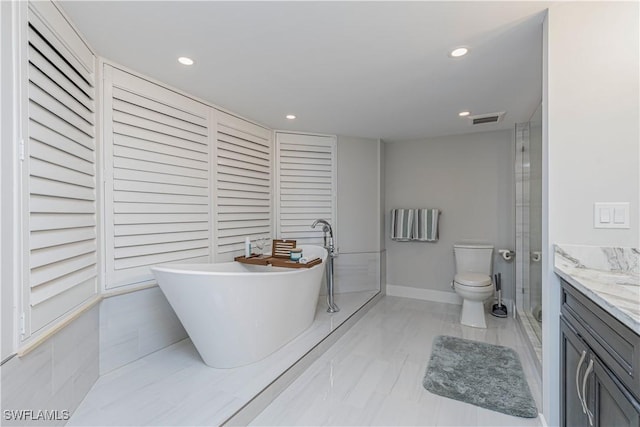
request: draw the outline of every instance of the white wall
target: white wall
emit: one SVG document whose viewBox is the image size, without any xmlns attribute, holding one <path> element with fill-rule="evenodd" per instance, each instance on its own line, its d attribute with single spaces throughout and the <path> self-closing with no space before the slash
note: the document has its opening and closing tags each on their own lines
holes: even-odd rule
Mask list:
<svg viewBox="0 0 640 427">
<path fill-rule="evenodd" d="M 337 197 L 338 221 L 336 231 L 339 255 L 335 260 L 335 287 L 336 293 L 379 289 L 381 269 L 381 225 L 382 219 L 380 215 L 381 193 L 381 142 L 377 140 L 339 136 L 337 143 L 338 180 L 337 184 L 338 192 Z"/>
<path fill-rule="evenodd" d="M 553 272 L 553 243 L 613 246 L 639 246 L 640 233 L 638 204 L 640 195 L 639 170 L 640 113 L 639 108 L 639 6 L 637 2 L 568 2 L 555 4 L 549 9 L 545 27 L 543 90 L 543 153 L 546 167 L 543 174 L 543 247 L 547 252 L 543 264 L 543 316 L 543 405 L 545 417 L 550 426 L 559 424 L 558 392 L 559 332 L 560 291 L 558 278 Z M 631 229 L 621 230 L 593 229 L 593 202 L 631 202 Z"/>
<path fill-rule="evenodd" d="M 385 177 L 387 285 L 409 287 L 455 295 L 450 285 L 455 273 L 453 243 L 460 241 L 489 242 L 497 248 L 514 248 L 515 219 L 514 188 L 514 151 L 513 131 L 497 131 L 448 136 L 418 141 L 385 143 Z M 435 243 L 411 242 L 396 242 L 389 239 L 389 211 L 393 208 L 419 208 L 440 208 L 439 241 Z M 513 263 L 507 264 L 495 255 L 494 272 L 502 272 L 506 298 L 513 298 L 514 276 Z"/>
<path fill-rule="evenodd" d="M 639 151 L 640 147 L 639 72 L 638 2 L 579 3 L 558 4 L 550 9 L 549 24 L 549 78 L 548 82 L 549 148 L 549 215 L 556 227 L 550 230 L 557 242 L 576 244 L 638 247 L 640 235 L 639 220 Z M 593 229 L 593 202 L 631 202 L 631 230 Z"/>
</svg>

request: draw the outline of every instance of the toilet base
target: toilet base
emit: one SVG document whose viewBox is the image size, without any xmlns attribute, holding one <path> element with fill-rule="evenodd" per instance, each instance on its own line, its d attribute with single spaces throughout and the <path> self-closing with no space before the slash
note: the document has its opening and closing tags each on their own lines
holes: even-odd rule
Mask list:
<svg viewBox="0 0 640 427">
<path fill-rule="evenodd" d="M 460 323 L 463 325 L 479 328 L 487 329 L 485 318 L 485 309 L 483 301 L 475 301 L 464 299 L 461 314 L 461 318 Z"/>
</svg>

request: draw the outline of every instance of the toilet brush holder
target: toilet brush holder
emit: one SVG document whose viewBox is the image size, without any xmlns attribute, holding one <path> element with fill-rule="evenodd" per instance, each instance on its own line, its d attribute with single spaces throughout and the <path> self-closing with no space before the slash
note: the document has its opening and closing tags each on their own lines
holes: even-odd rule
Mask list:
<svg viewBox="0 0 640 427">
<path fill-rule="evenodd" d="M 498 296 L 498 302 L 492 306 L 491 314 L 496 317 L 502 318 L 506 318 L 508 316 L 507 307 L 502 303 L 501 288 L 501 273 L 497 273 L 499 274 L 494 275 L 495 284 Z"/>
</svg>

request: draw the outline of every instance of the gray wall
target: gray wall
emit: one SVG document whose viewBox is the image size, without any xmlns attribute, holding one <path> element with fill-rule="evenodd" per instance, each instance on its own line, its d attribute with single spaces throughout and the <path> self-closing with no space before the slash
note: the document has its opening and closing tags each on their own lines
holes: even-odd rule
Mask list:
<svg viewBox="0 0 640 427">
<path fill-rule="evenodd" d="M 450 284 L 455 273 L 453 243 L 461 241 L 489 242 L 497 248 L 514 248 L 515 237 L 514 210 L 514 150 L 513 131 L 498 131 L 449 136 L 417 141 L 397 142 L 385 142 L 385 176 L 387 284 L 453 293 Z M 409 242 L 396 242 L 389 239 L 389 211 L 393 208 L 418 208 L 439 208 L 441 212 L 439 233 L 440 239 L 435 243 Z M 513 263 L 507 264 L 496 256 L 493 271 L 502 273 L 506 298 L 513 298 L 514 276 Z"/>
<path fill-rule="evenodd" d="M 558 425 L 559 329 L 560 300 L 559 279 L 553 272 L 553 244 L 558 243 L 589 245 L 638 247 L 640 243 L 639 184 L 640 116 L 638 71 L 640 67 L 639 32 L 639 4 L 635 2 L 561 2 L 550 6 L 545 24 L 543 63 L 543 165 L 543 248 L 546 252 L 543 261 L 543 413 L 549 425 Z M 630 202 L 630 229 L 593 229 L 593 202 Z"/>
<path fill-rule="evenodd" d="M 382 143 L 377 140 L 339 136 L 337 143 L 337 159 L 338 163 L 337 180 L 338 193 L 337 197 L 338 221 L 336 232 L 339 254 L 335 261 L 335 279 L 336 293 L 379 289 L 381 278 L 381 193 L 381 157 Z"/>
</svg>

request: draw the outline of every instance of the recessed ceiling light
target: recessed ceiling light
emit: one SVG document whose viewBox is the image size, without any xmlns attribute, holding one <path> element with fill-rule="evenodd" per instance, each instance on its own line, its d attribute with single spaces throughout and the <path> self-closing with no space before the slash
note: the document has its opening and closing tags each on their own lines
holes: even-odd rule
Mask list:
<svg viewBox="0 0 640 427">
<path fill-rule="evenodd" d="M 288 114 L 287 116 L 286 114 L 286 118 L 290 120 L 296 119 L 296 116 L 292 114 Z"/>
<path fill-rule="evenodd" d="M 468 53 L 468 48 L 464 47 L 459 47 L 455 49 L 454 49 L 450 52 L 450 56 L 455 58 L 464 56 L 465 55 Z"/>
<path fill-rule="evenodd" d="M 460 118 L 461 117 L 465 117 L 470 115 L 470 112 L 468 111 L 463 111 L 459 113 Z"/>
<path fill-rule="evenodd" d="M 186 57 L 179 57 L 177 61 L 184 65 L 193 65 L 194 61 L 190 58 Z"/>
</svg>

